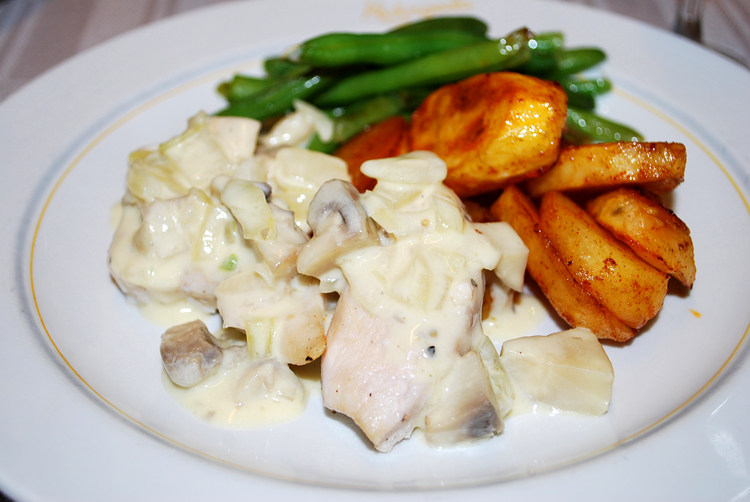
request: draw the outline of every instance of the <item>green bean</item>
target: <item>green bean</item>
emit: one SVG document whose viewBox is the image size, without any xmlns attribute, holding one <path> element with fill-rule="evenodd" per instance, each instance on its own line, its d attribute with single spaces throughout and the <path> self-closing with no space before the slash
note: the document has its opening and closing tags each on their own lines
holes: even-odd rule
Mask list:
<svg viewBox="0 0 750 502">
<path fill-rule="evenodd" d="M 580 109 L 592 111 L 596 108 L 596 101 L 594 97 L 590 95 L 582 94 L 578 94 L 570 91 L 564 88 L 566 93 L 568 102 L 568 106 Z"/>
<path fill-rule="evenodd" d="M 557 62 L 555 54 L 563 48 L 564 36 L 559 32 L 547 32 L 545 33 L 535 34 L 529 41 L 530 56 L 528 61 L 516 70 L 527 75 L 541 76 L 550 73 L 557 68 Z"/>
<path fill-rule="evenodd" d="M 606 59 L 606 54 L 600 48 L 573 48 L 559 51 L 555 53 L 555 69 L 549 74 L 545 78 L 554 79 L 558 79 L 562 77 L 578 73 L 593 67 L 602 62 Z"/>
<path fill-rule="evenodd" d="M 402 33 L 366 33 L 362 34 L 350 33 L 329 33 L 303 42 L 298 48 L 295 54 L 297 60 L 303 63 L 319 67 L 336 67 L 354 64 L 392 65 L 423 56 L 432 53 L 463 46 L 487 39 L 486 37 L 467 32 L 455 31 L 437 31 Z"/>
<path fill-rule="evenodd" d="M 275 83 L 272 79 L 236 74 L 231 80 L 220 83 L 217 89 L 218 92 L 227 99 L 230 103 L 239 100 L 247 98 L 271 87 Z"/>
<path fill-rule="evenodd" d="M 427 96 L 432 88 L 405 90 L 392 93 L 379 95 L 364 101 L 357 102 L 343 109 L 334 119 L 334 130 L 333 141 L 340 143 L 346 141 L 364 130 L 371 125 L 387 118 L 403 113 L 413 111 Z"/>
<path fill-rule="evenodd" d="M 320 139 L 319 134 L 314 134 L 313 136 L 306 146 L 307 149 L 310 150 L 323 153 L 331 154 L 335 152 L 339 145 L 340 144 L 332 141 L 327 142 Z"/>
<path fill-rule="evenodd" d="M 446 17 L 438 17 L 428 18 L 400 26 L 393 29 L 388 33 L 415 33 L 419 32 L 457 30 L 475 34 L 482 36 L 486 36 L 489 28 L 485 22 L 475 17 L 467 16 L 448 16 Z"/>
<path fill-rule="evenodd" d="M 312 71 L 312 67 L 310 65 L 291 60 L 285 57 L 272 57 L 264 60 L 264 69 L 269 77 L 280 78 L 292 78 L 304 75 Z"/>
<path fill-rule="evenodd" d="M 519 73 L 523 73 L 527 75 L 542 76 L 552 72 L 557 68 L 557 61 L 554 54 L 561 49 L 563 40 L 561 35 L 557 33 L 535 35 L 529 42 L 529 60 L 517 69 Z"/>
<path fill-rule="evenodd" d="M 594 97 L 607 93 L 612 89 L 612 85 L 611 81 L 605 78 L 582 79 L 578 79 L 571 77 L 564 77 L 558 80 L 562 86 L 568 92 L 581 95 L 586 95 Z"/>
<path fill-rule="evenodd" d="M 337 108 L 329 112 L 333 121 L 333 137 L 328 141 L 323 141 L 316 135 L 311 141 L 307 148 L 314 151 L 329 153 L 335 151 L 338 146 L 364 131 L 370 126 L 388 118 L 398 115 L 408 115 L 416 109 L 433 89 L 427 87 L 418 89 L 407 89 L 386 94 L 381 94 L 363 101 L 358 101 L 349 106 Z"/>
<path fill-rule="evenodd" d="M 610 80 L 603 78 L 599 78 L 583 80 L 570 77 L 565 77 L 558 80 L 567 95 L 569 106 L 590 110 L 594 110 L 597 97 L 610 91 L 612 86 Z"/>
<path fill-rule="evenodd" d="M 277 84 L 246 99 L 239 100 L 229 104 L 230 105 L 216 114 L 220 116 L 239 116 L 251 118 L 262 121 L 285 113 L 291 110 L 295 99 L 306 100 L 330 86 L 335 81 L 331 76 L 317 75 L 299 77 L 292 79 L 281 81 Z"/>
<path fill-rule="evenodd" d="M 369 99 L 356 102 L 349 106 L 336 108 L 330 112 L 334 125 L 333 137 L 326 143 L 316 136 L 307 147 L 310 149 L 329 153 L 333 151 L 341 144 L 347 141 L 374 124 L 391 117 L 398 115 L 407 115 L 417 108 L 434 88 L 419 88 L 378 95 Z"/>
<path fill-rule="evenodd" d="M 625 125 L 606 119 L 595 114 L 578 108 L 569 106 L 567 115 L 566 126 L 570 135 L 575 138 L 582 136 L 594 142 L 637 141 L 643 141 L 644 137 L 640 133 Z"/>
<path fill-rule="evenodd" d="M 529 42 L 529 47 L 537 54 L 552 54 L 562 49 L 564 44 L 564 35 L 560 32 L 541 32 L 543 33 L 534 34 Z"/>
<path fill-rule="evenodd" d="M 424 56 L 411 61 L 379 69 L 368 71 L 345 78 L 315 98 L 313 103 L 322 107 L 342 105 L 367 97 L 404 88 L 440 85 L 465 78 L 478 73 L 505 70 L 519 66 L 528 60 L 529 54 L 527 43 L 530 37 L 528 30 L 523 29 L 512 33 L 506 38 L 481 42 Z"/>
</svg>

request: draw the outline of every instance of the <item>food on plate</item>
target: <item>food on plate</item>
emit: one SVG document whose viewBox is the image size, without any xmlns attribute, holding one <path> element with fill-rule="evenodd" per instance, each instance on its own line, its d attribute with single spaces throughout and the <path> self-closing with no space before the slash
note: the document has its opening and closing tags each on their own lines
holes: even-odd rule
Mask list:
<svg viewBox="0 0 750 502">
<path fill-rule="evenodd" d="M 640 259 L 633 251 L 603 228 L 582 208 L 571 199 L 560 192 L 546 192 L 541 200 L 539 210 L 540 228 L 550 240 L 576 281 L 619 319 L 632 328 L 637 329 L 642 327 L 659 312 L 667 292 L 668 276 Z"/>
<path fill-rule="evenodd" d="M 445 183 L 459 195 L 465 197 L 496 190 L 513 182 L 535 176 L 549 168 L 557 160 L 567 108 L 567 98 L 560 86 L 550 81 L 511 72 L 498 72 L 481 74 L 441 88 L 430 94 L 412 115 L 408 135 L 409 150 L 426 150 L 436 152 L 448 165 L 448 174 Z"/>
<path fill-rule="evenodd" d="M 652 142 L 615 142 L 583 145 L 573 145 L 563 148 L 556 163 L 544 174 L 527 182 L 524 188 L 533 197 L 537 197 L 548 191 L 591 191 L 617 187 L 623 185 L 639 186 L 653 192 L 662 193 L 671 191 L 683 181 L 686 163 L 686 150 L 684 145 L 680 143 Z"/>
<path fill-rule="evenodd" d="M 302 63 L 318 67 L 336 67 L 353 64 L 392 65 L 416 59 L 431 53 L 449 50 L 486 40 L 486 33 L 463 29 L 453 29 L 405 30 L 388 33 L 327 33 L 305 41 L 296 50 L 295 57 Z"/>
<path fill-rule="evenodd" d="M 598 143 L 609 142 L 638 142 L 643 141 L 643 136 L 631 127 L 626 125 L 598 115 L 592 111 L 596 104 L 592 102 L 584 108 L 574 103 L 582 98 L 589 98 L 588 94 L 581 94 L 580 88 L 595 87 L 597 93 L 606 93 L 608 88 L 606 84 L 600 89 L 600 78 L 588 81 L 575 81 L 571 82 L 561 79 L 561 84 L 566 85 L 567 95 L 576 101 L 569 102 L 564 139 L 571 144 L 584 144 L 594 142 Z M 570 93 L 570 86 L 576 89 L 577 93 Z"/>
<path fill-rule="evenodd" d="M 198 320 L 170 327 L 161 337 L 160 353 L 167 373 L 172 381 L 183 387 L 190 387 L 199 383 L 216 371 L 222 362 L 223 351 L 218 342 L 209 331 L 204 322 Z"/>
<path fill-rule="evenodd" d="M 310 199 L 322 182 L 333 177 L 347 177 L 346 164 L 340 159 L 296 147 L 280 148 L 255 155 L 259 126 L 257 122 L 239 118 L 209 116 L 200 112 L 190 119 L 188 129 L 182 134 L 157 146 L 140 149 L 131 154 L 127 178 L 127 190 L 121 204 L 121 217 L 110 245 L 109 265 L 112 276 L 119 287 L 140 304 L 182 305 L 205 312 L 213 312 L 217 307 L 216 288 L 223 281 L 239 273 L 255 274 L 267 281 L 282 281 L 294 287 L 305 282 L 296 271 L 296 254 L 299 244 L 307 239 L 304 220 Z M 227 300 L 226 316 L 230 318 L 232 302 Z M 227 285 L 221 291 L 228 296 L 232 292 Z"/>
<path fill-rule="evenodd" d="M 491 214 L 498 220 L 508 222 L 519 235 L 529 250 L 527 271 L 559 316 L 572 327 L 585 327 L 591 330 L 600 338 L 623 342 L 635 337 L 635 330 L 620 320 L 577 282 L 561 257 L 541 227 L 538 209 L 532 200 L 514 184 L 505 189 L 491 207 Z"/>
<path fill-rule="evenodd" d="M 438 154 L 448 165 L 448 174 L 445 183 L 460 196 L 467 197 L 496 190 L 513 182 L 536 176 L 551 166 L 557 159 L 566 117 L 566 96 L 560 86 L 550 81 L 512 72 L 483 73 L 442 87 L 428 95 L 407 121 L 401 116 L 385 119 L 342 145 L 334 154 L 346 160 L 355 185 L 361 190 L 372 187 L 372 180 L 363 174 L 359 168 L 364 161 L 391 156 L 409 151 L 431 151 Z"/>
<path fill-rule="evenodd" d="M 485 287 L 484 270 L 494 271 L 506 286 L 523 287 L 526 251 L 519 238 L 503 223 L 484 224 L 479 228 L 466 218 L 460 199 L 442 183 L 447 171 L 445 163 L 432 153 L 416 152 L 393 159 L 368 161 L 363 167 L 364 172 L 378 181 L 373 190 L 360 195 L 352 185 L 340 180 L 327 181 L 312 201 L 308 218 L 313 234 L 298 256 L 299 271 L 319 278 L 323 288 L 335 290 L 340 296 L 327 333 L 327 347 L 321 363 L 321 380 L 324 406 L 351 417 L 378 450 L 387 451 L 417 428 L 423 428 L 428 442 L 443 445 L 492 435 L 502 430 L 502 419 L 510 409 L 512 400 L 494 347 L 482 331 L 480 322 Z"/>
<path fill-rule="evenodd" d="M 639 190 L 627 188 L 620 188 L 603 194 L 586 203 L 587 210 L 601 226 L 607 229 L 621 241 L 625 243 L 641 258 L 655 268 L 674 277 L 687 287 L 692 287 L 696 273 L 694 254 L 694 247 L 689 228 L 675 213 L 665 207 L 658 197 L 653 194 Z"/>
<path fill-rule="evenodd" d="M 450 445 L 501 434 L 507 416 L 536 410 L 601 415 L 609 409 L 614 371 L 600 340 L 629 341 L 661 308 L 670 274 L 692 284 L 689 266 L 693 249 L 670 250 L 690 237 L 686 227 L 629 194 L 633 208 L 625 217 L 618 191 L 591 201 L 586 210 L 562 191 L 600 189 L 631 182 L 656 190 L 671 190 L 683 179 L 685 155 L 679 144 L 642 143 L 637 132 L 593 114 L 596 98 L 612 87 L 606 79 L 578 77 L 579 72 L 599 64 L 606 56 L 597 48 L 564 49 L 560 33 L 535 34 L 523 27 L 502 38 L 489 37 L 486 24 L 474 17 L 428 19 L 378 34 L 332 33 L 305 41 L 285 55 L 264 60 L 265 76 L 236 75 L 218 87 L 228 106 L 212 116 L 201 111 L 189 119 L 186 132 L 155 146 L 131 153 L 119 220 L 109 251 L 110 272 L 117 286 L 139 306 L 175 314 L 162 334 L 161 353 L 167 390 L 197 415 L 223 426 L 255 426 L 290 420 L 305 412 L 306 398 L 319 391 L 325 408 L 350 418 L 377 451 L 386 452 L 420 429 L 429 444 Z M 526 294 L 526 272 L 571 329 L 546 335 L 490 339 L 487 319 L 518 315 L 516 299 Z M 321 371 L 317 383 L 301 377 L 301 366 Z M 619 142 L 560 147 L 572 141 L 610 141 Z M 665 265 L 653 268 L 644 254 Z M 645 213 L 655 216 L 637 228 Z M 208 319 L 221 323 L 212 332 Z"/>
<path fill-rule="evenodd" d="M 369 70 L 343 78 L 314 98 L 314 103 L 320 106 L 342 106 L 361 99 L 384 93 L 398 91 L 399 89 L 439 85 L 445 84 L 484 72 L 494 72 L 512 68 L 528 60 L 529 54 L 526 46 L 531 36 L 526 29 L 520 29 L 501 39 L 488 39 L 469 45 L 431 54 L 395 65 Z"/>
<path fill-rule="evenodd" d="M 405 141 L 407 139 L 408 123 L 403 116 L 398 115 L 376 123 L 365 132 L 358 135 L 346 142 L 335 151 L 334 155 L 346 161 L 348 166 L 352 182 L 359 192 L 363 192 L 374 187 L 376 181 L 362 173 L 360 167 L 366 160 L 394 157 L 407 152 Z"/>
<path fill-rule="evenodd" d="M 298 116 L 259 137 L 260 123 L 242 118 L 209 116 L 201 112 L 190 118 L 186 132 L 155 146 L 142 148 L 130 155 L 126 193 L 121 202 L 121 216 L 109 249 L 109 270 L 117 285 L 139 306 L 164 312 L 174 326 L 163 334 L 162 357 L 166 372 L 184 396 L 204 416 L 224 417 L 229 425 L 250 421 L 274 408 L 284 420 L 303 412 L 305 390 L 288 365 L 305 365 L 319 358 L 325 347 L 325 328 L 330 311 L 329 300 L 321 293 L 316 280 L 297 271 L 297 252 L 308 239 L 307 210 L 313 195 L 327 179 L 348 177 L 346 164 L 339 158 L 282 143 L 281 139 L 303 137 L 314 128 L 315 116 L 303 107 Z M 218 311 L 224 326 L 212 336 L 200 319 Z M 205 397 L 213 388 L 223 399 Z M 177 322 L 187 315 L 191 322 Z"/>
<path fill-rule="evenodd" d="M 476 223 L 469 219 L 461 199 L 443 183 L 448 166 L 434 153 L 419 152 L 363 163 L 363 173 L 378 182 L 362 194 L 351 184 L 344 160 L 284 143 L 281 138 L 305 139 L 316 129 L 313 121 L 294 117 L 263 134 L 252 119 L 213 117 L 200 113 L 190 119 L 187 131 L 157 146 L 137 150 L 131 157 L 121 215 L 110 249 L 110 271 L 117 284 L 135 303 L 192 312 L 197 316 L 218 312 L 223 328 L 211 334 L 201 319 L 175 324 L 162 335 L 162 357 L 170 393 L 201 416 L 223 425 L 261 424 L 290 419 L 304 412 L 304 400 L 311 390 L 290 369 L 321 358 L 321 386 L 324 406 L 350 416 L 378 450 L 387 451 L 420 428 L 430 443 L 443 445 L 495 435 L 503 430 L 503 421 L 514 405 L 513 389 L 504 374 L 496 348 L 483 331 L 482 319 L 488 284 L 493 284 L 494 311 L 511 311 L 513 296 L 523 290 L 528 249 L 510 225 L 502 222 Z M 310 112 L 301 105 L 300 115 Z"/>
<path fill-rule="evenodd" d="M 611 399 L 614 374 L 612 365 L 604 350 L 593 332 L 586 328 L 579 327 L 545 336 L 533 336 L 521 337 L 509 340 L 503 344 L 500 360 L 517 395 L 528 399 L 528 406 L 547 406 L 557 410 L 583 410 L 592 415 L 600 415 L 607 411 Z"/>
<path fill-rule="evenodd" d="M 232 275 L 218 284 L 214 290 L 218 311 L 221 315 L 224 327 L 240 329 L 245 333 L 248 349 L 253 356 L 259 358 L 272 357 L 284 363 L 301 366 L 318 359 L 326 348 L 325 323 L 327 312 L 325 299 L 321 296 L 316 283 L 295 273 L 286 277 L 265 277 L 256 271 L 244 271 Z"/>
<path fill-rule="evenodd" d="M 556 31 L 536 33 L 526 28 L 519 28 L 501 37 L 492 37 L 484 20 L 468 16 L 430 18 L 406 24 L 385 32 L 367 33 L 335 32 L 304 40 L 283 54 L 269 57 L 263 61 L 264 76 L 238 74 L 220 84 L 218 90 L 228 103 L 217 115 L 242 116 L 270 123 L 293 111 L 296 100 L 304 100 L 328 115 L 334 124 L 334 134 L 315 136 L 306 147 L 330 153 L 357 134 L 388 118 L 411 114 L 421 103 L 425 96 L 443 85 L 460 81 L 475 75 L 511 71 L 559 83 L 569 102 L 565 128 L 565 140 L 577 143 L 595 141 L 638 141 L 644 139 L 636 130 L 595 114 L 597 98 L 610 91 L 613 86 L 606 77 L 580 74 L 604 62 L 606 54 L 598 47 L 565 47 L 563 34 Z M 445 40 L 451 47 L 441 47 L 430 42 L 435 38 Z"/>
</svg>

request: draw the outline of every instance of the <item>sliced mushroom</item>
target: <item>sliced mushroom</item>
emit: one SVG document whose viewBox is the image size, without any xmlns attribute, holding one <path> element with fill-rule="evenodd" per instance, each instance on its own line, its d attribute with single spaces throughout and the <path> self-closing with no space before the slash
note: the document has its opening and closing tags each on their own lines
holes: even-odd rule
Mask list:
<svg viewBox="0 0 750 502">
<path fill-rule="evenodd" d="M 267 202 L 271 200 L 270 199 L 272 192 L 272 188 L 268 183 L 264 182 L 254 181 L 253 184 L 261 190 L 264 194 Z"/>
<path fill-rule="evenodd" d="M 333 179 L 326 182 L 322 185 L 309 205 L 307 221 L 313 232 L 317 232 L 328 218 L 338 215 L 341 219 L 341 225 L 347 234 L 353 234 L 364 230 L 367 217 L 365 210 L 359 203 L 359 193 L 351 183 L 337 179 Z"/>
<path fill-rule="evenodd" d="M 302 249 L 298 257 L 297 268 L 300 273 L 320 278 L 320 276 L 333 267 L 336 257 L 348 251 L 375 243 L 378 239 L 378 232 L 374 224 L 359 201 L 359 191 L 349 182 L 333 178 L 323 184 L 310 203 L 307 220 L 314 236 Z"/>
<path fill-rule="evenodd" d="M 190 387 L 195 386 L 217 370 L 221 363 L 223 355 L 222 349 L 202 321 L 198 320 L 171 327 L 162 334 L 160 352 L 164 367 L 171 380 L 176 384 L 183 387 Z"/>
</svg>

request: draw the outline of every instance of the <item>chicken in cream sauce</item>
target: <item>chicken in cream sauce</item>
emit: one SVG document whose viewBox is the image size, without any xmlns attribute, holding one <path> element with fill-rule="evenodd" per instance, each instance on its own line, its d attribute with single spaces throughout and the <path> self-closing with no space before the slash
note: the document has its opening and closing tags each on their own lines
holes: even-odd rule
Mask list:
<svg viewBox="0 0 750 502">
<path fill-rule="evenodd" d="M 611 394 L 612 366 L 595 337 L 578 328 L 575 336 L 550 335 L 529 339 L 535 358 L 521 357 L 525 350 L 498 348 L 485 332 L 486 319 L 507 318 L 523 289 L 527 248 L 507 223 L 472 223 L 459 197 L 444 185 L 446 164 L 431 152 L 420 151 L 365 163 L 362 172 L 378 181 L 373 189 L 360 194 L 351 184 L 346 165 L 341 159 L 301 148 L 313 133 L 325 135 L 329 125 L 316 109 L 299 102 L 296 111 L 263 136 L 256 120 L 196 114 L 184 133 L 157 146 L 135 151 L 130 157 L 126 191 L 109 253 L 110 272 L 117 286 L 138 305 L 193 313 L 195 321 L 168 328 L 162 336 L 161 351 L 169 393 L 198 415 L 222 426 L 258 426 L 295 418 L 304 412 L 307 397 L 320 391 L 324 407 L 349 416 L 379 451 L 386 451 L 421 428 L 430 444 L 445 445 L 494 435 L 503 431 L 503 421 L 518 403 L 538 402 L 555 409 L 595 415 L 606 412 Z M 295 369 L 320 359 L 320 381 L 301 379 Z M 212 334 L 200 319 L 216 312 L 223 327 Z M 565 388 L 565 381 L 555 378 L 556 370 L 581 377 L 566 380 L 585 394 Z M 597 378 L 586 381 L 587 367 L 595 367 Z M 535 369 L 556 361 L 543 375 Z"/>
</svg>

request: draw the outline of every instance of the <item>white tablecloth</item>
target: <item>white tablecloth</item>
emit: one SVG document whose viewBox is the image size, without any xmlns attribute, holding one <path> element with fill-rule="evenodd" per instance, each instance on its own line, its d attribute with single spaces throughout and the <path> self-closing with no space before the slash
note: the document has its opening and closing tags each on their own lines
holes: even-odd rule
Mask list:
<svg viewBox="0 0 750 502">
<path fill-rule="evenodd" d="M 86 49 L 119 34 L 173 15 L 208 5 L 234 0 L 0 0 L 0 101 L 53 66 Z M 750 65 L 750 0 L 706 0 L 704 11 L 703 33 L 706 44 L 739 60 L 746 65 Z M 628 16 L 667 30 L 672 29 L 680 0 L 569 0 L 573 3 L 578 3 Z"/>
</svg>

